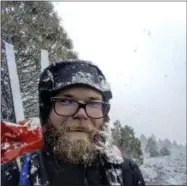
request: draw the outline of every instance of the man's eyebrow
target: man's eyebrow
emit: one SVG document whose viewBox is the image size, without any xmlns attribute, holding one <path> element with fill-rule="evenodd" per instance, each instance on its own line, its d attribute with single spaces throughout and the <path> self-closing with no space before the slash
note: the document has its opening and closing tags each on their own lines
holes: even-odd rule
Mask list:
<svg viewBox="0 0 187 186">
<path fill-rule="evenodd" d="M 103 99 L 97 96 L 91 96 L 87 99 L 91 101 L 97 100 L 101 100 Z"/>
<path fill-rule="evenodd" d="M 63 94 L 62 97 L 71 98 L 75 97 L 71 94 L 66 93 L 68 94 Z"/>
</svg>

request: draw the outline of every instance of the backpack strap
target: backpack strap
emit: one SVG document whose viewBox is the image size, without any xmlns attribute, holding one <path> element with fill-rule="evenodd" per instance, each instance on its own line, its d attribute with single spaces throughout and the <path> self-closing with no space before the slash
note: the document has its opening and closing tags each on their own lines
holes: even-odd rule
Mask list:
<svg viewBox="0 0 187 186">
<path fill-rule="evenodd" d="M 39 152 L 37 151 L 33 151 L 35 152 L 27 153 L 21 158 L 22 163 L 20 164 L 22 165 L 20 171 L 20 177 L 19 186 L 27 186 L 38 185 L 36 186 L 42 185 L 41 180 L 40 165 L 41 161 L 40 163 Z"/>
<path fill-rule="evenodd" d="M 122 164 L 123 176 L 123 182 L 125 186 L 145 186 L 145 183 L 142 175 L 140 170 L 138 166 L 134 161 L 130 159 L 124 158 L 124 163 Z"/>
<path fill-rule="evenodd" d="M 124 158 L 124 161 L 121 165 L 122 170 L 123 174 L 123 185 L 126 186 L 133 186 L 133 173 L 132 168 L 131 170 L 129 163 L 130 165 L 130 163 L 129 159 Z"/>
<path fill-rule="evenodd" d="M 27 153 L 23 158 L 23 166 L 21 168 L 20 175 L 20 179 L 19 186 L 29 186 L 31 185 L 30 178 L 30 163 L 31 153 Z"/>
<path fill-rule="evenodd" d="M 130 160 L 130 166 L 133 171 L 133 172 L 135 179 L 136 185 L 141 186 L 145 186 L 146 185 L 141 172 L 137 164 L 138 163 L 136 163 L 132 160 Z"/>
</svg>

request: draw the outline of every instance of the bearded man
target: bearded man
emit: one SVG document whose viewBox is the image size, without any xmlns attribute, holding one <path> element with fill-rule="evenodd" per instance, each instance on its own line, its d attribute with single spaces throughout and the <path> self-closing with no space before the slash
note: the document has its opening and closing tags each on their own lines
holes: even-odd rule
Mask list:
<svg viewBox="0 0 187 186">
<path fill-rule="evenodd" d="M 20 186 L 43 185 L 54 186 L 91 185 L 98 186 L 105 185 L 144 186 L 145 183 L 139 168 L 135 162 L 123 157 L 117 147 L 113 146 L 110 141 L 109 120 L 110 103 L 109 102 L 112 97 L 112 93 L 104 75 L 98 67 L 92 63 L 85 61 L 78 60 L 74 61 L 63 61 L 51 64 L 41 74 L 39 84 L 40 121 L 42 125 L 44 148 L 35 152 L 26 154 L 22 159 L 22 167 L 18 169 L 17 162 L 12 162 L 3 167 L 1 186 L 19 185 Z M 5 174 L 8 169 L 9 175 Z"/>
</svg>

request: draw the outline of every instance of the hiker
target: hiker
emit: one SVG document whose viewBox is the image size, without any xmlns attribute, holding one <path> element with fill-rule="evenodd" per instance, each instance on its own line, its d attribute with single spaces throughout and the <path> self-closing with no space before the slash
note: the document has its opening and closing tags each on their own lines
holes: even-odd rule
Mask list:
<svg viewBox="0 0 187 186">
<path fill-rule="evenodd" d="M 132 160 L 124 158 L 119 149 L 111 144 L 109 121 L 110 101 L 112 97 L 112 93 L 109 85 L 100 69 L 92 63 L 86 61 L 76 60 L 74 61 L 63 61 L 49 65 L 41 74 L 38 87 L 39 93 L 39 103 L 40 111 L 39 116 L 42 129 L 44 146 L 41 150 L 37 150 L 26 154 L 20 158 L 20 163 L 17 161 L 8 162 L 2 166 L 1 181 L 1 186 L 32 186 L 37 185 L 58 186 L 64 186 L 81 185 L 88 186 L 92 185 L 99 186 L 105 185 L 144 186 L 145 183 L 138 165 Z"/>
</svg>

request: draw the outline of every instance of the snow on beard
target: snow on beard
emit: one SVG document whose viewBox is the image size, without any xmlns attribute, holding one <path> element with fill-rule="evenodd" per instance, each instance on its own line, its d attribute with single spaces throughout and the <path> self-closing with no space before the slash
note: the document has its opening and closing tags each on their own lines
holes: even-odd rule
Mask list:
<svg viewBox="0 0 187 186">
<path fill-rule="evenodd" d="M 96 147 L 95 141 L 99 133 L 99 131 L 93 127 L 88 125 L 83 125 L 75 123 L 71 123 L 73 124 L 64 125 L 60 130 L 55 129 L 55 128 L 48 124 L 49 127 L 45 128 L 47 129 L 45 133 L 44 134 L 45 141 L 49 144 L 50 142 L 53 147 L 53 151 L 56 156 L 60 159 L 64 159 L 62 160 L 74 163 L 79 163 L 88 164 L 92 162 L 96 156 L 98 152 L 97 148 Z M 80 131 L 85 132 L 89 134 L 89 136 L 90 137 L 81 139 L 70 141 L 67 136 L 65 132 L 74 132 L 76 131 Z"/>
</svg>

